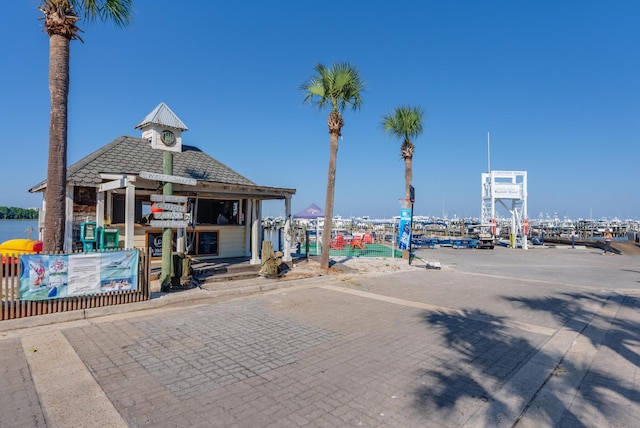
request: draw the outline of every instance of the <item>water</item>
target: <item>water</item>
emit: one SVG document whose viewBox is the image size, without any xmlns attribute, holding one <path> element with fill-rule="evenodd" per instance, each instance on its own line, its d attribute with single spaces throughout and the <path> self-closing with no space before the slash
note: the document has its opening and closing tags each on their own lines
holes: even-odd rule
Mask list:
<svg viewBox="0 0 640 428">
<path fill-rule="evenodd" d="M 0 244 L 10 239 L 23 238 L 28 238 L 28 228 L 32 226 L 32 232 L 31 239 L 38 239 L 38 220 L 0 220 Z"/>
<path fill-rule="evenodd" d="M 278 228 L 279 229 L 269 229 L 265 228 L 264 233 L 263 240 L 271 241 L 273 250 L 276 251 L 282 251 L 284 247 L 284 238 L 282 235 L 282 229 Z"/>
</svg>

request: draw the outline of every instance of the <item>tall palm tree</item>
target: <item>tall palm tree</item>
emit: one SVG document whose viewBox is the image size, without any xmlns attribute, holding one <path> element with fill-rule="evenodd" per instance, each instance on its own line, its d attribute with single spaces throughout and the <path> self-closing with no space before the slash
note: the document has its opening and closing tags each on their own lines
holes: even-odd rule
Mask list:
<svg viewBox="0 0 640 428">
<path fill-rule="evenodd" d="M 321 64 L 315 66 L 315 74 L 306 82 L 301 85 L 300 89 L 305 92 L 304 102 L 309 102 L 315 105 L 321 110 L 327 106 L 331 108 L 327 121 L 330 137 L 330 151 L 325 206 L 325 213 L 322 240 L 322 250 L 320 264 L 322 269 L 329 269 L 329 257 L 334 199 L 337 155 L 338 149 L 338 139 L 341 135 L 341 130 L 344 124 L 342 113 L 347 106 L 351 106 L 353 110 L 358 110 L 361 105 L 365 85 L 356 68 L 347 63 L 337 63 L 328 68 Z"/>
<path fill-rule="evenodd" d="M 410 198 L 410 189 L 412 181 L 412 161 L 415 150 L 415 146 L 412 140 L 418 137 L 423 131 L 423 117 L 424 113 L 421 107 L 400 106 L 387 115 L 383 116 L 382 125 L 388 134 L 404 139 L 401 146 L 401 156 L 405 163 L 405 196 L 407 200 Z"/>
<path fill-rule="evenodd" d="M 44 227 L 44 252 L 58 252 L 63 250 L 65 230 L 65 208 L 66 186 L 69 74 L 70 40 L 82 40 L 79 34 L 80 30 L 76 25 L 82 16 L 88 21 L 99 19 L 103 21 L 111 21 L 121 28 L 129 23 L 132 10 L 132 0 L 44 0 L 38 9 L 44 14 L 44 29 L 50 38 L 49 55 L 50 122 L 49 133 L 49 147 L 47 181 L 45 197 L 46 205 Z"/>
</svg>

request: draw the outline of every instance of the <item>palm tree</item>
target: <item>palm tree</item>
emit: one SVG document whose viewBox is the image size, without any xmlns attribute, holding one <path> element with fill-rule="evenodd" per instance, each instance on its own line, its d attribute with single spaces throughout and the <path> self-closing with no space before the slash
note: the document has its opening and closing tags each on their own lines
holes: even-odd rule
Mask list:
<svg viewBox="0 0 640 428">
<path fill-rule="evenodd" d="M 329 257 L 332 223 L 338 142 L 344 122 L 341 112 L 350 105 L 354 111 L 360 108 L 362 101 L 361 95 L 366 87 L 356 68 L 347 63 L 337 63 L 328 68 L 321 64 L 315 65 L 315 74 L 309 80 L 301 85 L 300 89 L 305 92 L 304 102 L 309 102 L 315 105 L 321 110 L 327 106 L 331 108 L 327 121 L 330 137 L 330 151 L 325 206 L 325 213 L 322 240 L 322 250 L 320 264 L 322 269 L 329 269 Z"/>
<path fill-rule="evenodd" d="M 114 22 L 119 28 L 129 24 L 132 8 L 132 0 L 44 0 L 38 9 L 44 14 L 44 29 L 50 38 L 49 55 L 49 85 L 51 101 L 50 110 L 49 145 L 47 183 L 45 197 L 46 205 L 44 227 L 44 252 L 58 252 L 63 250 L 65 230 L 65 208 L 66 186 L 69 73 L 70 41 L 76 39 L 82 41 L 79 35 L 80 30 L 76 25 L 83 15 L 84 19 L 89 21 L 97 19 Z"/>
<path fill-rule="evenodd" d="M 397 108 L 387 115 L 383 116 L 382 125 L 388 134 L 404 139 L 401 146 L 401 156 L 405 163 L 405 189 L 406 199 L 410 200 L 410 189 L 412 181 L 412 161 L 415 150 L 412 140 L 418 137 L 423 131 L 423 126 L 422 121 L 424 113 L 421 107 L 402 106 Z"/>
</svg>

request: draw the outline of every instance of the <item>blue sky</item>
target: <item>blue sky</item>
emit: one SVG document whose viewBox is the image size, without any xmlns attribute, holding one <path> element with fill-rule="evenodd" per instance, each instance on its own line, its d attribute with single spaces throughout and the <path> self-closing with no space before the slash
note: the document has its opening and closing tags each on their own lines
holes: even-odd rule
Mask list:
<svg viewBox="0 0 640 428">
<path fill-rule="evenodd" d="M 380 0 L 305 2 L 297 0 L 199 3 L 162 0 L 138 0 L 130 28 L 120 29 L 108 24 L 80 22 L 85 43 L 72 41 L 69 111 L 69 160 L 70 165 L 121 135 L 140 136 L 134 126 L 160 102 L 165 102 L 189 127 L 183 143 L 196 146 L 260 185 L 298 189 L 291 206 L 294 213 L 313 203 L 324 207 L 329 146 L 325 112 L 304 104 L 299 86 L 313 74 L 314 64 L 346 61 L 358 68 L 367 86 L 361 111 L 347 111 L 338 156 L 334 213 L 344 216 L 397 216 L 404 187 L 404 165 L 400 157 L 400 141 L 384 134 L 380 117 L 400 105 L 421 105 L 426 112 L 424 133 L 415 140 L 413 185 L 416 189 L 415 215 L 479 217 L 481 204 L 480 175 L 487 170 L 487 132 L 491 133 L 491 169 L 528 171 L 528 217 L 546 213 L 575 218 L 599 217 L 640 218 L 640 205 L 637 188 L 640 156 L 640 2 L 627 0 L 614 1 L 413 0 L 394 3 Z M 42 30 L 37 0 L 21 0 L 4 4 L 0 37 L 3 41 L 3 65 L 0 69 L 0 116 L 5 142 L 0 160 L 1 206 L 40 206 L 40 196 L 27 193 L 28 188 L 46 178 L 49 115 L 48 70 L 48 37 Z M 284 203 L 268 203 L 264 214 L 283 214 Z"/>
</svg>

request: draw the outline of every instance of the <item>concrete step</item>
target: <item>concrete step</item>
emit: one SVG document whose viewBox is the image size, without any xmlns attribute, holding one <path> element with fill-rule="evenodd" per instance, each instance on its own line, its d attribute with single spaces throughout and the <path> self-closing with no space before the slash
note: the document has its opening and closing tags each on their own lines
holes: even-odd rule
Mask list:
<svg viewBox="0 0 640 428">
<path fill-rule="evenodd" d="M 211 273 L 195 275 L 193 277 L 201 284 L 205 284 L 219 282 L 238 280 L 256 278 L 259 276 L 259 269 L 253 271 L 241 271 L 226 273 Z"/>
</svg>

